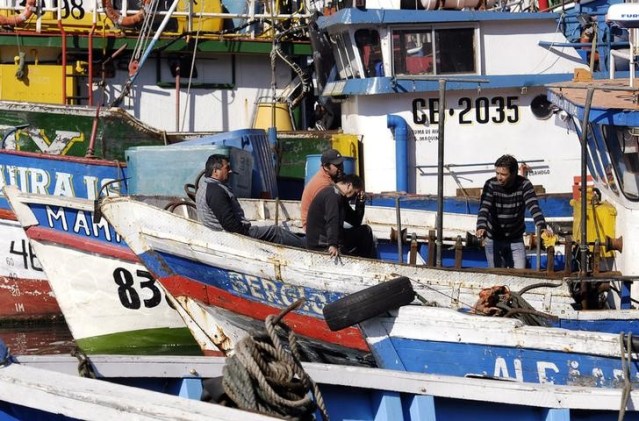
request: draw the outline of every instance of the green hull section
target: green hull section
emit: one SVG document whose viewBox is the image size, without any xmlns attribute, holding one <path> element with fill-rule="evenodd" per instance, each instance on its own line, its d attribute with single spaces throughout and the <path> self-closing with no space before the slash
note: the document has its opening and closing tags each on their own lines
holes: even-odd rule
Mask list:
<svg viewBox="0 0 639 421">
<path fill-rule="evenodd" d="M 4 148 L 28 152 L 39 152 L 80 157 L 86 156 L 89 148 L 93 124 L 97 120 L 97 130 L 92 156 L 110 160 L 124 161 L 124 151 L 130 146 L 160 145 L 177 142 L 194 135 L 184 134 L 167 134 L 141 122 L 122 109 L 116 108 L 102 108 L 96 120 L 96 108 L 83 106 L 67 107 L 45 104 L 21 103 L 5 101 L 0 101 L 0 135 L 9 135 L 4 142 Z M 13 127 L 21 127 L 14 132 Z"/>
<path fill-rule="evenodd" d="M 123 332 L 115 334 L 86 338 L 76 341 L 77 346 L 86 354 L 113 354 L 136 355 L 203 355 L 200 348 L 188 329 L 184 328 L 169 328 L 151 329 Z"/>
</svg>

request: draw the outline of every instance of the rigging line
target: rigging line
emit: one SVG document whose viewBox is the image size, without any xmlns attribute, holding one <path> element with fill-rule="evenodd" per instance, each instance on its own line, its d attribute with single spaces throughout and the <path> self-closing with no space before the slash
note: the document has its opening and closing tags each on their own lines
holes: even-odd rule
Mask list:
<svg viewBox="0 0 639 421">
<path fill-rule="evenodd" d="M 456 298 L 451 295 L 445 293 L 441 291 L 436 289 L 428 284 L 422 283 L 414 279 L 410 278 L 411 282 L 413 282 L 417 284 L 441 295 L 452 300 L 470 308 L 473 308 L 474 305 L 471 305 Z"/>
<path fill-rule="evenodd" d="M 192 84 L 192 80 L 195 67 L 195 63 L 199 38 L 203 24 L 204 19 L 200 17 L 199 22 L 198 28 L 195 35 L 195 39 L 189 76 L 188 84 L 186 92 L 186 101 L 185 105 L 181 124 L 179 126 L 180 131 L 184 129 L 187 112 L 190 104 L 190 92 Z M 206 0 L 203 0 L 200 10 L 203 11 L 205 10 Z"/>
<path fill-rule="evenodd" d="M 446 170 L 447 170 L 461 191 L 465 200 L 466 208 L 467 213 L 470 214 L 470 198 L 466 190 L 461 183 L 460 179 L 459 181 L 459 177 L 452 169 L 451 171 L 450 165 L 445 165 Z"/>
<path fill-rule="evenodd" d="M 22 52 L 22 46 L 21 39 L 20 35 L 18 31 L 15 32 L 16 38 L 16 44 L 18 48 L 18 53 Z"/>
<path fill-rule="evenodd" d="M 552 49 L 557 41 L 553 40 L 546 49 L 546 53 L 532 69 L 530 73 L 533 74 L 537 71 L 535 70 L 538 69 L 547 58 L 550 54 Z M 561 32 L 560 29 L 562 23 L 565 18 L 565 14 L 562 13 L 557 21 L 557 25 L 554 33 L 555 35 Z M 549 69 L 553 63 L 545 67 L 536 73 L 540 74 Z M 559 59 L 559 56 L 555 60 L 556 63 Z M 563 46 L 562 49 L 563 51 Z"/>
<path fill-rule="evenodd" d="M 274 128 L 275 124 L 275 107 L 277 83 L 276 82 L 276 56 L 273 54 L 276 47 L 276 38 L 275 15 L 275 0 L 270 0 L 271 12 L 271 43 L 272 47 L 271 54 L 271 77 L 272 75 L 271 84 L 272 94 L 271 101 L 273 102 L 272 119 L 271 123 Z"/>
<path fill-rule="evenodd" d="M 159 4 L 159 0 L 152 0 L 149 5 L 142 6 L 147 10 L 144 11 L 145 15 L 139 35 L 133 50 L 130 64 L 140 59 L 142 53 L 146 48 L 149 42 L 149 38 L 155 18 L 157 10 Z"/>
</svg>

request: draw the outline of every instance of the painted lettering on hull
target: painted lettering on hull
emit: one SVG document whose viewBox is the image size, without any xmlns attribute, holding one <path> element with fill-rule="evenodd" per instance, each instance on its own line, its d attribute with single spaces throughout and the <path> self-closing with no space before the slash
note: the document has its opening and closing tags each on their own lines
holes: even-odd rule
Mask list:
<svg viewBox="0 0 639 421">
<path fill-rule="evenodd" d="M 72 197 L 81 197 L 93 200 L 98 197 L 99 189 L 106 184 L 114 180 L 114 178 L 100 178 L 96 176 L 88 175 L 76 175 L 68 172 L 48 171 L 41 168 L 9 165 L 0 164 L 0 192 L 4 186 L 10 185 L 17 186 L 21 191 L 31 193 L 59 196 Z M 115 189 L 118 183 L 114 183 L 111 185 Z"/>
<path fill-rule="evenodd" d="M 584 372 L 580 367 L 580 362 L 575 360 L 568 360 L 564 367 L 559 367 L 556 362 L 540 360 L 526 362 L 528 370 L 524 369 L 524 363 L 520 358 L 516 358 L 509 360 L 503 357 L 498 357 L 495 359 L 493 377 L 515 380 L 521 382 L 547 383 L 554 384 L 556 383 L 563 384 L 562 378 L 566 377 L 567 383 L 586 386 L 609 386 L 610 383 L 615 384 L 623 384 L 624 378 L 624 374 L 621 369 L 613 368 L 609 368 L 608 373 L 603 368 L 595 367 L 588 369 Z M 636 373 L 632 381 L 639 381 L 639 373 Z"/>
<path fill-rule="evenodd" d="M 331 292 L 319 291 L 301 286 L 297 286 L 258 277 L 233 272 L 229 272 L 230 290 L 237 295 L 249 297 L 254 300 L 270 305 L 282 308 L 289 306 L 300 298 L 305 298 L 306 300 L 300 309 L 301 312 L 323 317 L 322 309 L 327 303 L 339 299 L 343 294 Z"/>
<path fill-rule="evenodd" d="M 35 128 L 29 128 L 14 130 L 14 126 L 0 125 L 0 129 L 11 130 L 3 140 L 5 149 L 10 150 L 20 150 L 19 145 L 26 135 L 39 149 L 43 153 L 58 155 L 62 155 L 66 154 L 70 147 L 76 143 L 85 141 L 85 136 L 83 132 L 56 130 L 54 138 L 50 139 L 46 134 L 44 130 Z"/>
<path fill-rule="evenodd" d="M 71 233 L 86 237 L 90 237 L 103 240 L 112 243 L 122 243 L 122 239 L 108 223 L 105 218 L 101 218 L 99 222 L 95 222 L 93 216 L 93 212 L 86 212 L 82 210 L 76 210 L 46 205 L 45 210 L 46 219 L 44 221 L 49 228 Z M 33 209 L 34 212 L 40 221 L 40 213 L 37 209 Z"/>
<path fill-rule="evenodd" d="M 462 97 L 458 99 L 457 104 L 447 104 L 448 106 L 454 105 L 458 108 L 450 108 L 444 111 L 444 117 L 455 118 L 456 122 L 461 125 L 482 124 L 503 124 L 501 123 L 513 124 L 518 123 L 520 119 L 519 102 L 519 97 L 515 96 L 506 96 L 508 97 L 496 96 L 490 98 L 481 96 L 476 98 Z M 439 98 L 417 98 L 412 101 L 411 107 L 413 118 L 413 123 L 417 125 L 434 125 L 438 124 L 440 119 Z"/>
</svg>

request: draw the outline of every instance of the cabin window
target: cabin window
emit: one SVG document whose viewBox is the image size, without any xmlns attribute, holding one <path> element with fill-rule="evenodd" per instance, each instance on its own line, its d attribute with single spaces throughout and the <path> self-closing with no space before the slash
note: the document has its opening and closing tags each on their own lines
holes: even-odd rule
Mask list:
<svg viewBox="0 0 639 421">
<path fill-rule="evenodd" d="M 455 74 L 476 73 L 475 46 L 475 28 L 454 28 L 452 29 L 403 30 L 393 32 L 393 62 L 395 75 L 432 75 Z"/>
<path fill-rule="evenodd" d="M 384 76 L 384 70 L 382 53 L 379 33 L 375 30 L 367 29 L 360 29 L 355 32 L 355 41 L 362 63 L 364 77 L 379 77 Z"/>
<path fill-rule="evenodd" d="M 332 36 L 332 40 L 335 45 L 333 49 L 337 67 L 341 79 L 348 79 L 358 77 L 360 77 L 360 73 L 358 62 L 358 58 L 347 31 L 343 33 Z"/>
<path fill-rule="evenodd" d="M 606 136 L 606 141 L 609 150 L 612 166 L 617 176 L 618 183 L 621 190 L 628 199 L 633 200 L 639 200 L 639 127 L 620 127 L 613 130 L 609 130 Z"/>
</svg>

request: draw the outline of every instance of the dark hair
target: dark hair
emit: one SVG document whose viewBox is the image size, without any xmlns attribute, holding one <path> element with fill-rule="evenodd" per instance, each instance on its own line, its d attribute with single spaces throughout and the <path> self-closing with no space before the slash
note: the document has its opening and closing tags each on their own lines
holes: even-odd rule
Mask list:
<svg viewBox="0 0 639 421">
<path fill-rule="evenodd" d="M 518 170 L 518 161 L 511 155 L 506 154 L 497 159 L 495 163 L 495 167 L 504 167 L 509 169 L 510 174 L 516 174 Z"/>
<path fill-rule="evenodd" d="M 352 184 L 353 188 L 361 190 L 363 190 L 364 186 L 364 184 L 362 178 L 355 174 L 345 174 L 340 178 L 338 182 L 342 182 L 346 184 Z"/>
<path fill-rule="evenodd" d="M 221 169 L 224 165 L 224 161 L 229 161 L 229 157 L 225 155 L 217 154 L 212 154 L 207 160 L 205 168 L 205 176 L 210 177 L 213 171 L 217 169 Z"/>
</svg>

